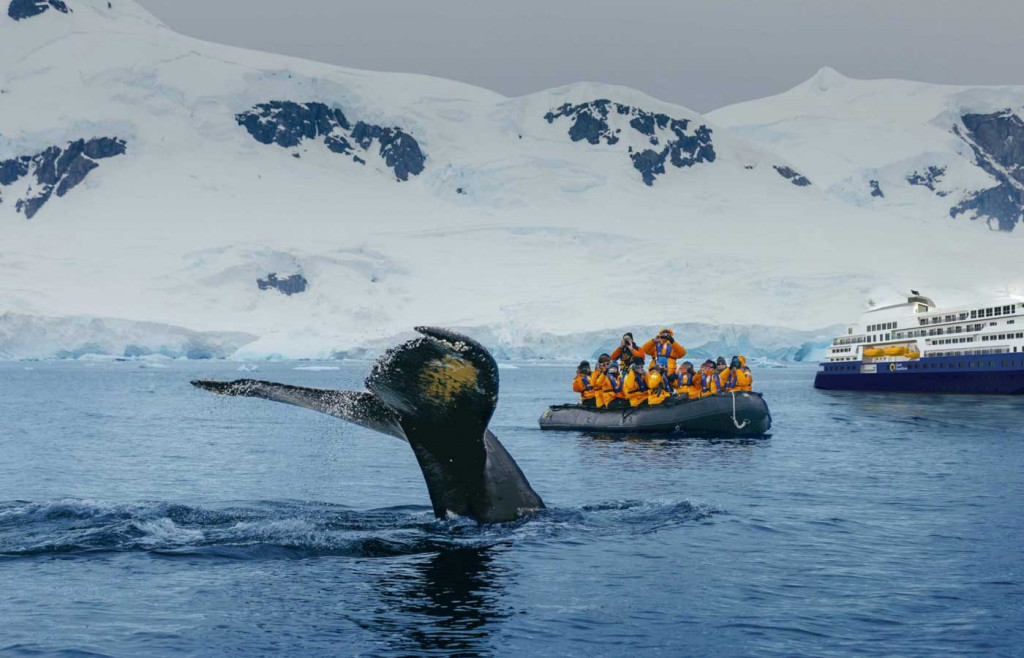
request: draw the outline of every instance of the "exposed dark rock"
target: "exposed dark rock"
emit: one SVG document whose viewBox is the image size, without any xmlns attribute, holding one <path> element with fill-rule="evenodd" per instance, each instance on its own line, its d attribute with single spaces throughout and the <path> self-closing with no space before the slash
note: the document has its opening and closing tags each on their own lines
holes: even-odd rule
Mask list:
<svg viewBox="0 0 1024 658">
<path fill-rule="evenodd" d="M 308 284 L 307 280 L 300 274 L 295 274 L 279 280 L 276 273 L 271 273 L 264 279 L 257 279 L 257 283 L 260 290 L 267 290 L 273 288 L 288 296 L 304 292 L 307 288 Z"/>
<path fill-rule="evenodd" d="M 668 150 L 667 148 L 659 152 L 649 149 L 631 154 L 631 159 L 635 168 L 639 171 L 645 184 L 652 186 L 656 176 L 666 173 L 664 164 L 668 155 Z"/>
<path fill-rule="evenodd" d="M 677 168 L 690 167 L 697 163 L 712 162 L 716 159 L 711 137 L 711 130 L 702 124 L 691 134 L 687 134 L 690 122 L 686 119 L 674 119 L 663 113 L 654 113 L 605 99 L 600 99 L 575 105 L 566 103 L 544 115 L 549 124 L 564 118 L 570 121 L 568 134 L 572 141 L 585 141 L 594 145 L 601 144 L 614 145 L 620 141 L 621 128 L 611 128 L 609 118 L 613 109 L 618 116 L 630 117 L 629 126 L 634 132 L 647 137 L 651 146 L 662 146 L 660 150 L 646 149 L 634 153 L 633 146 L 627 147 L 627 153 L 646 184 L 652 186 L 657 176 L 666 173 L 665 165 L 667 161 Z M 659 135 L 658 130 L 668 132 Z"/>
<path fill-rule="evenodd" d="M 417 175 L 423 171 L 425 158 L 416 140 L 399 128 L 384 128 L 380 126 L 368 124 L 360 121 L 356 125 L 352 132 L 352 137 L 365 150 L 369 150 L 374 139 L 380 144 L 379 154 L 383 157 L 387 166 L 393 169 L 397 178 L 402 181 L 408 180 L 409 175 Z"/>
<path fill-rule="evenodd" d="M 10 185 L 28 173 L 29 168 L 32 158 L 28 156 L 23 156 L 18 158 L 2 161 L 0 161 L 0 185 Z"/>
<path fill-rule="evenodd" d="M 778 166 L 776 165 L 772 167 L 784 178 L 788 179 L 793 184 L 797 186 L 804 187 L 811 185 L 811 181 L 788 166 Z"/>
<path fill-rule="evenodd" d="M 11 0 L 8 9 L 8 13 L 9 17 L 17 21 L 33 17 L 39 15 L 52 8 L 52 9 L 66 14 L 71 12 L 70 8 L 61 0 Z"/>
<path fill-rule="evenodd" d="M 966 133 L 960 131 L 959 127 L 954 127 L 954 133 L 966 141 L 974 152 L 976 164 L 997 180 L 997 185 L 971 194 L 949 211 L 952 218 L 973 211 L 975 218 L 986 218 L 990 224 L 994 221 L 998 230 L 1011 231 L 1024 220 L 1024 121 L 1008 109 L 990 114 L 964 114 L 962 119 Z"/>
<path fill-rule="evenodd" d="M 295 147 L 304 139 L 313 139 L 330 135 L 337 126 L 346 130 L 350 128 L 348 120 L 340 109 L 333 109 L 321 103 L 314 102 L 301 104 L 288 101 L 273 101 L 257 105 L 254 109 L 236 116 L 236 120 L 258 141 L 265 144 L 275 143 L 283 147 Z"/>
<path fill-rule="evenodd" d="M 998 229 L 1009 232 L 1014 230 L 1019 223 L 1024 220 L 1024 194 L 1018 187 L 1002 183 L 996 186 L 974 193 L 950 210 L 950 216 L 954 218 L 961 214 L 972 211 L 979 217 L 985 217 L 996 222 Z"/>
<path fill-rule="evenodd" d="M 946 167 L 928 166 L 924 173 L 916 171 L 906 177 L 909 184 L 914 185 L 923 186 L 935 193 L 935 185 L 945 175 Z"/>
<path fill-rule="evenodd" d="M 875 180 L 870 180 L 869 184 L 871 188 L 871 197 L 880 197 L 884 198 L 884 194 L 880 188 L 879 181 Z"/>
<path fill-rule="evenodd" d="M 41 209 L 54 193 L 61 198 L 83 181 L 91 171 L 99 166 L 96 160 L 122 155 L 127 151 L 125 141 L 116 138 L 100 137 L 88 140 L 80 139 L 60 147 L 52 146 L 32 156 L 21 156 L 0 162 L 0 187 L 11 185 L 26 176 L 34 178 L 34 185 L 30 187 L 27 196 L 17 200 L 15 207 L 30 219 Z"/>
<path fill-rule="evenodd" d="M 255 106 L 252 110 L 236 115 L 236 121 L 248 131 L 253 138 L 264 144 L 275 144 L 287 148 L 296 146 L 305 140 L 321 140 L 331 152 L 352 157 L 354 162 L 365 165 L 365 159 L 357 156 L 357 149 L 366 153 L 376 141 L 379 145 L 379 154 L 398 180 L 405 181 L 412 175 L 417 175 L 423 171 L 426 157 L 413 137 L 399 128 L 384 127 L 360 121 L 353 127 L 340 108 L 333 108 L 319 102 L 299 103 L 289 101 L 271 101 Z"/>
</svg>

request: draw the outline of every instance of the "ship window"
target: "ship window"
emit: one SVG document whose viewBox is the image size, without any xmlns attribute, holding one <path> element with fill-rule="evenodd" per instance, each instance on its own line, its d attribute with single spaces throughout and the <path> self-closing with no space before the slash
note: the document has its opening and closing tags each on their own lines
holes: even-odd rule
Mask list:
<svg viewBox="0 0 1024 658">
<path fill-rule="evenodd" d="M 998 316 L 1002 315 L 1002 309 L 1001 307 L 997 307 L 993 309 L 993 315 Z"/>
<path fill-rule="evenodd" d="M 1004 306 L 1004 314 L 1012 314 L 1012 309 L 1013 309 L 1012 305 L 1007 305 L 1009 306 Z"/>
<path fill-rule="evenodd" d="M 993 315 L 993 309 L 991 308 L 987 308 L 989 309 L 985 309 L 985 317 L 992 317 Z"/>
<path fill-rule="evenodd" d="M 1007 320 L 1007 322 L 1006 322 L 1008 325 L 1013 324 L 1015 324 L 1015 320 Z"/>
<path fill-rule="evenodd" d="M 972 310 L 970 313 L 970 318 L 972 319 L 976 319 L 977 317 L 977 312 L 976 310 Z"/>
</svg>

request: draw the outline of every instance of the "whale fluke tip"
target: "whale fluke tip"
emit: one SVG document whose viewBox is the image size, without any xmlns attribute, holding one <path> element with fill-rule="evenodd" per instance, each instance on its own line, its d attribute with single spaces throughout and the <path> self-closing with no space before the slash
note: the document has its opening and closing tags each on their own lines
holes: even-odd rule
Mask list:
<svg viewBox="0 0 1024 658">
<path fill-rule="evenodd" d="M 242 379 L 229 382 L 210 380 L 192 380 L 191 384 L 198 388 L 222 395 L 246 396 L 250 395 L 254 385 L 259 383 L 255 380 Z"/>
</svg>

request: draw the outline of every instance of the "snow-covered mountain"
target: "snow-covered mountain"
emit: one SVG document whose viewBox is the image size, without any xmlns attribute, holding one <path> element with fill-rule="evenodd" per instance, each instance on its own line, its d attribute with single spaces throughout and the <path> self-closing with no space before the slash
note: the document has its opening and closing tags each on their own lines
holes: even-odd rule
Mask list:
<svg viewBox="0 0 1024 658">
<path fill-rule="evenodd" d="M 1024 87 L 958 87 L 894 80 L 854 80 L 830 68 L 823 68 L 810 80 L 783 94 L 726 107 L 711 113 L 709 118 L 747 139 L 786 157 L 814 182 L 845 201 L 896 215 L 939 216 L 980 221 L 995 230 L 1012 232 L 1024 218 Z"/>
<path fill-rule="evenodd" d="M 966 218 L 1003 208 L 995 186 L 1015 190 L 1021 150 L 999 146 L 999 135 L 1016 129 L 1004 110 L 1021 107 L 1019 89 L 956 90 L 909 83 L 847 81 L 827 71 L 787 94 L 703 116 L 626 88 L 584 83 L 515 98 L 433 77 L 359 71 L 203 42 L 174 33 L 130 0 L 0 0 L 0 115 L 0 309 L 11 337 L 19 327 L 84 327 L 82 318 L 111 318 L 187 328 L 223 347 L 241 333 L 259 337 L 239 354 L 314 357 L 345 352 L 425 323 L 479 328 L 512 351 L 541 336 L 578 337 L 628 324 L 771 325 L 804 331 L 852 319 L 868 297 L 885 298 L 913 285 L 945 300 L 1015 285 L 1021 232 L 995 231 Z M 864 91 L 826 103 L 831 79 L 864 87 Z M 992 101 L 930 111 L 955 95 Z M 936 121 L 941 113 L 957 119 L 944 131 Z M 872 94 L 892 99 L 857 109 Z M 977 115 L 999 113 L 995 118 L 964 119 L 964 107 Z M 1001 214 L 990 226 L 1013 227 Z"/>
</svg>

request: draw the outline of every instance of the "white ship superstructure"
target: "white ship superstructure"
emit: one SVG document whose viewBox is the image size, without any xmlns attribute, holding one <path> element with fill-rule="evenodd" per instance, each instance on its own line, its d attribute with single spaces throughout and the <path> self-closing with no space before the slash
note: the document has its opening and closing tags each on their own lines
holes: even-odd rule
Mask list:
<svg viewBox="0 0 1024 658">
<path fill-rule="evenodd" d="M 931 299 L 914 292 L 905 303 L 875 308 L 865 313 L 859 322 L 847 328 L 846 333 L 835 338 L 827 351 L 826 359 L 820 365 L 814 386 L 825 389 L 924 392 L 994 393 L 1024 394 L 1024 302 L 1009 298 L 971 307 L 939 309 Z"/>
</svg>

